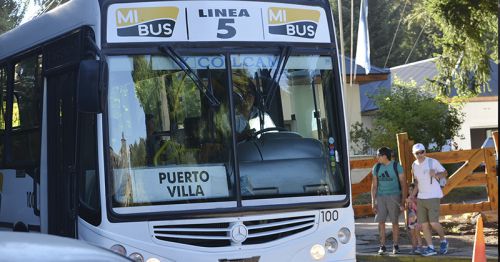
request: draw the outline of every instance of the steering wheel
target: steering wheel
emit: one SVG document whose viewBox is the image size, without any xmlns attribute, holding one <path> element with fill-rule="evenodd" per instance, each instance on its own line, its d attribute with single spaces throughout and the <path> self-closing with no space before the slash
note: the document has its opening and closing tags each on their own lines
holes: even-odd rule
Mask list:
<svg viewBox="0 0 500 262">
<path fill-rule="evenodd" d="M 265 128 L 255 132 L 255 133 L 252 134 L 252 138 L 256 138 L 257 136 L 262 134 L 265 133 L 272 131 L 289 131 L 285 128 L 281 127 L 272 127 L 268 128 Z"/>
</svg>

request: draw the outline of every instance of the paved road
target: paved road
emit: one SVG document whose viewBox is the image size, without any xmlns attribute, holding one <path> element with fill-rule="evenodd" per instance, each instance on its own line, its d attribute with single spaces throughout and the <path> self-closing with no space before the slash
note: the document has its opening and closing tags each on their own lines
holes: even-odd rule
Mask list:
<svg viewBox="0 0 500 262">
<path fill-rule="evenodd" d="M 356 219 L 355 229 L 356 241 L 356 253 L 365 255 L 376 254 L 379 245 L 378 236 L 378 224 L 373 222 L 373 217 L 364 218 Z M 473 251 L 473 243 L 458 236 L 452 235 L 447 237 L 449 241 L 450 245 L 448 254 L 443 256 L 432 256 L 433 259 L 440 258 L 447 259 L 453 257 L 459 257 L 466 258 L 470 261 Z M 424 261 L 421 256 L 414 256 L 408 255 L 411 249 L 408 232 L 405 230 L 400 230 L 400 242 L 401 256 L 407 257 L 404 259 L 402 258 L 398 261 Z M 498 260 L 498 246 L 486 246 L 486 255 L 496 261 Z M 390 222 L 386 226 L 386 233 L 388 236 L 386 243 L 389 252 L 392 252 L 392 232 Z M 435 246 L 440 242 L 436 236 L 433 241 Z M 393 257 L 392 254 L 384 259 L 384 261 L 391 261 L 390 257 Z M 404 223 L 401 217 L 400 222 L 400 229 Z M 412 259 L 408 260 L 408 258 L 415 257 L 417 260 Z"/>
</svg>

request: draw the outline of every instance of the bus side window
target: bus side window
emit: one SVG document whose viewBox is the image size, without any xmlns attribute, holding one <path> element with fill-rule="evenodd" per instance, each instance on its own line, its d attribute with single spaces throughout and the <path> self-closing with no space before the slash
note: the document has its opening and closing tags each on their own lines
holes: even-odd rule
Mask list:
<svg viewBox="0 0 500 262">
<path fill-rule="evenodd" d="M 12 160 L 14 165 L 31 166 L 37 166 L 40 158 L 40 134 L 41 104 L 41 55 L 34 55 L 26 58 L 15 64 L 14 85 L 12 115 L 12 131 L 11 135 L 12 151 Z"/>
<path fill-rule="evenodd" d="M 79 170 L 80 179 L 79 180 L 80 208 L 79 213 L 81 217 L 89 223 L 98 226 L 101 220 L 100 214 L 99 179 L 97 167 L 97 153 L 96 118 L 94 114 L 89 114 L 81 113 L 79 117 L 79 137 L 78 146 L 79 150 L 78 154 Z"/>
</svg>

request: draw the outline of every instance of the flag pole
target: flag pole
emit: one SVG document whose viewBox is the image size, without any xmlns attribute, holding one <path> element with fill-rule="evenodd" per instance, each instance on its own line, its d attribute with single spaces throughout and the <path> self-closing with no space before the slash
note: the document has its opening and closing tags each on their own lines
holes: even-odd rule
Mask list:
<svg viewBox="0 0 500 262">
<path fill-rule="evenodd" d="M 341 53 L 341 65 L 342 75 L 341 73 L 342 79 L 342 85 L 345 90 L 346 86 L 346 76 L 345 57 L 344 47 L 343 28 L 342 8 L 342 5 L 341 0 L 337 0 L 338 4 L 339 26 L 339 33 Z"/>
<path fill-rule="evenodd" d="M 353 70 L 355 76 L 356 67 L 354 63 L 353 62 L 353 42 L 354 42 L 353 38 L 354 30 L 353 31 L 354 23 L 353 19 L 354 15 L 354 2 L 355 1 L 351 0 L 351 10 L 350 8 L 351 14 L 350 25 L 351 29 L 350 36 L 350 85 L 352 89 L 353 79 Z"/>
</svg>

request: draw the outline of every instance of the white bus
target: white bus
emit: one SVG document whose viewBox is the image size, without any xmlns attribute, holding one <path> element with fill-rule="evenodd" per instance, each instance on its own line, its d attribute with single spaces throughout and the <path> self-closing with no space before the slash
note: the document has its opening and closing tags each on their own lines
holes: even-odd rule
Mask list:
<svg viewBox="0 0 500 262">
<path fill-rule="evenodd" d="M 39 232 L 77 238 L 115 251 L 139 261 L 355 261 L 354 215 L 351 198 L 347 136 L 336 39 L 329 2 L 325 0 L 219 1 L 152 1 L 73 0 L 0 36 L 0 227 L 4 230 Z"/>
</svg>

